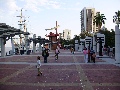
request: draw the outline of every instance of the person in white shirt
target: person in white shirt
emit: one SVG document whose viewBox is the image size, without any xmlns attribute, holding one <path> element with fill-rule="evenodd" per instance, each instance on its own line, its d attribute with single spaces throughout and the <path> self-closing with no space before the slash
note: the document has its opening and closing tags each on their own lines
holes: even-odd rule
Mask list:
<svg viewBox="0 0 120 90">
<path fill-rule="evenodd" d="M 59 59 L 58 58 L 58 55 L 60 52 L 58 48 L 56 48 L 55 53 L 55 60 Z"/>
<path fill-rule="evenodd" d="M 40 76 L 40 73 L 42 76 L 42 72 L 40 70 L 41 64 L 40 60 L 40 56 L 38 56 L 37 59 L 37 63 L 38 75 L 36 76 Z"/>
</svg>

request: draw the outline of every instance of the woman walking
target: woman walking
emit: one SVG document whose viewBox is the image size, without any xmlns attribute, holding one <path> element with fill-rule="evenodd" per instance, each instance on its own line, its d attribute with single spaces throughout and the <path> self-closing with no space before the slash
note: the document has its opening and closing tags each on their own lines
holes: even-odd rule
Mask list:
<svg viewBox="0 0 120 90">
<path fill-rule="evenodd" d="M 85 47 L 83 51 L 84 56 L 84 60 L 86 64 L 88 61 L 88 51 L 86 47 Z"/>
</svg>

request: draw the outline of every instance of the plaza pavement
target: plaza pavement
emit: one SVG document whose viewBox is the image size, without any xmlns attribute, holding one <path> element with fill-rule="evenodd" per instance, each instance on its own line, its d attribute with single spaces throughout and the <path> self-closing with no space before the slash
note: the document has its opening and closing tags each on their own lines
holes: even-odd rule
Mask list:
<svg viewBox="0 0 120 90">
<path fill-rule="evenodd" d="M 19 55 L 9 56 L 4 58 L 0 58 L 0 90 L 120 90 L 120 66 L 119 64 L 115 64 L 115 60 L 108 57 L 96 58 L 96 63 L 84 63 L 84 61 L 83 54 L 80 52 L 75 52 L 75 54 L 71 54 L 69 50 L 60 50 L 60 52 L 58 61 L 55 61 L 54 52 L 55 51 L 49 51 L 50 55 L 48 58 L 48 63 L 43 63 L 43 58 L 41 55 L 41 53 L 36 53 L 29 55 Z M 41 61 L 42 63 L 41 70 L 43 73 L 43 75 L 41 76 L 37 76 L 37 70 L 35 66 L 37 61 L 36 59 L 38 55 L 41 56 Z"/>
</svg>

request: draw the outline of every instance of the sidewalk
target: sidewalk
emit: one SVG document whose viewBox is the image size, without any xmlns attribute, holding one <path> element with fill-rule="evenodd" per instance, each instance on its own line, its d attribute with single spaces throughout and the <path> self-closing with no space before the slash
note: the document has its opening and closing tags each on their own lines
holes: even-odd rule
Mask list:
<svg viewBox="0 0 120 90">
<path fill-rule="evenodd" d="M 43 63 L 43 58 L 41 55 L 41 53 L 38 53 L 30 55 L 26 55 L 20 56 L 21 55 L 15 56 L 11 56 L 4 58 L 0 58 L 0 90 L 120 90 L 120 66 L 116 66 L 113 62 L 113 59 L 107 58 L 96 58 L 96 63 L 84 63 L 84 59 L 83 54 L 79 52 L 75 52 L 75 54 L 71 54 L 69 50 L 61 50 L 58 61 L 55 61 L 54 52 L 55 51 L 51 51 L 48 59 L 48 63 Z M 43 75 L 41 76 L 37 76 L 37 70 L 35 66 L 36 64 L 36 58 L 38 55 L 41 56 L 41 61 L 42 63 L 41 70 L 43 73 Z"/>
</svg>

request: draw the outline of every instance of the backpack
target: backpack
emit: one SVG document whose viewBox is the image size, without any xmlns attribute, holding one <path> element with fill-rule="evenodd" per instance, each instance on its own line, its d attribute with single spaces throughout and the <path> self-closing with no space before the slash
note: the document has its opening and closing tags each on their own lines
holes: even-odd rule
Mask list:
<svg viewBox="0 0 120 90">
<path fill-rule="evenodd" d="M 87 50 L 83 50 L 83 53 L 86 54 L 87 54 Z"/>
<path fill-rule="evenodd" d="M 46 53 L 47 58 L 49 55 L 48 50 Z"/>
<path fill-rule="evenodd" d="M 42 56 L 45 57 L 45 56 L 48 57 L 49 55 L 48 51 L 45 50 L 42 52 Z"/>
<path fill-rule="evenodd" d="M 94 52 L 94 50 L 90 50 L 90 53 L 93 54 Z"/>
<path fill-rule="evenodd" d="M 45 55 L 46 57 L 46 53 L 45 49 L 42 53 L 43 58 Z"/>
</svg>

